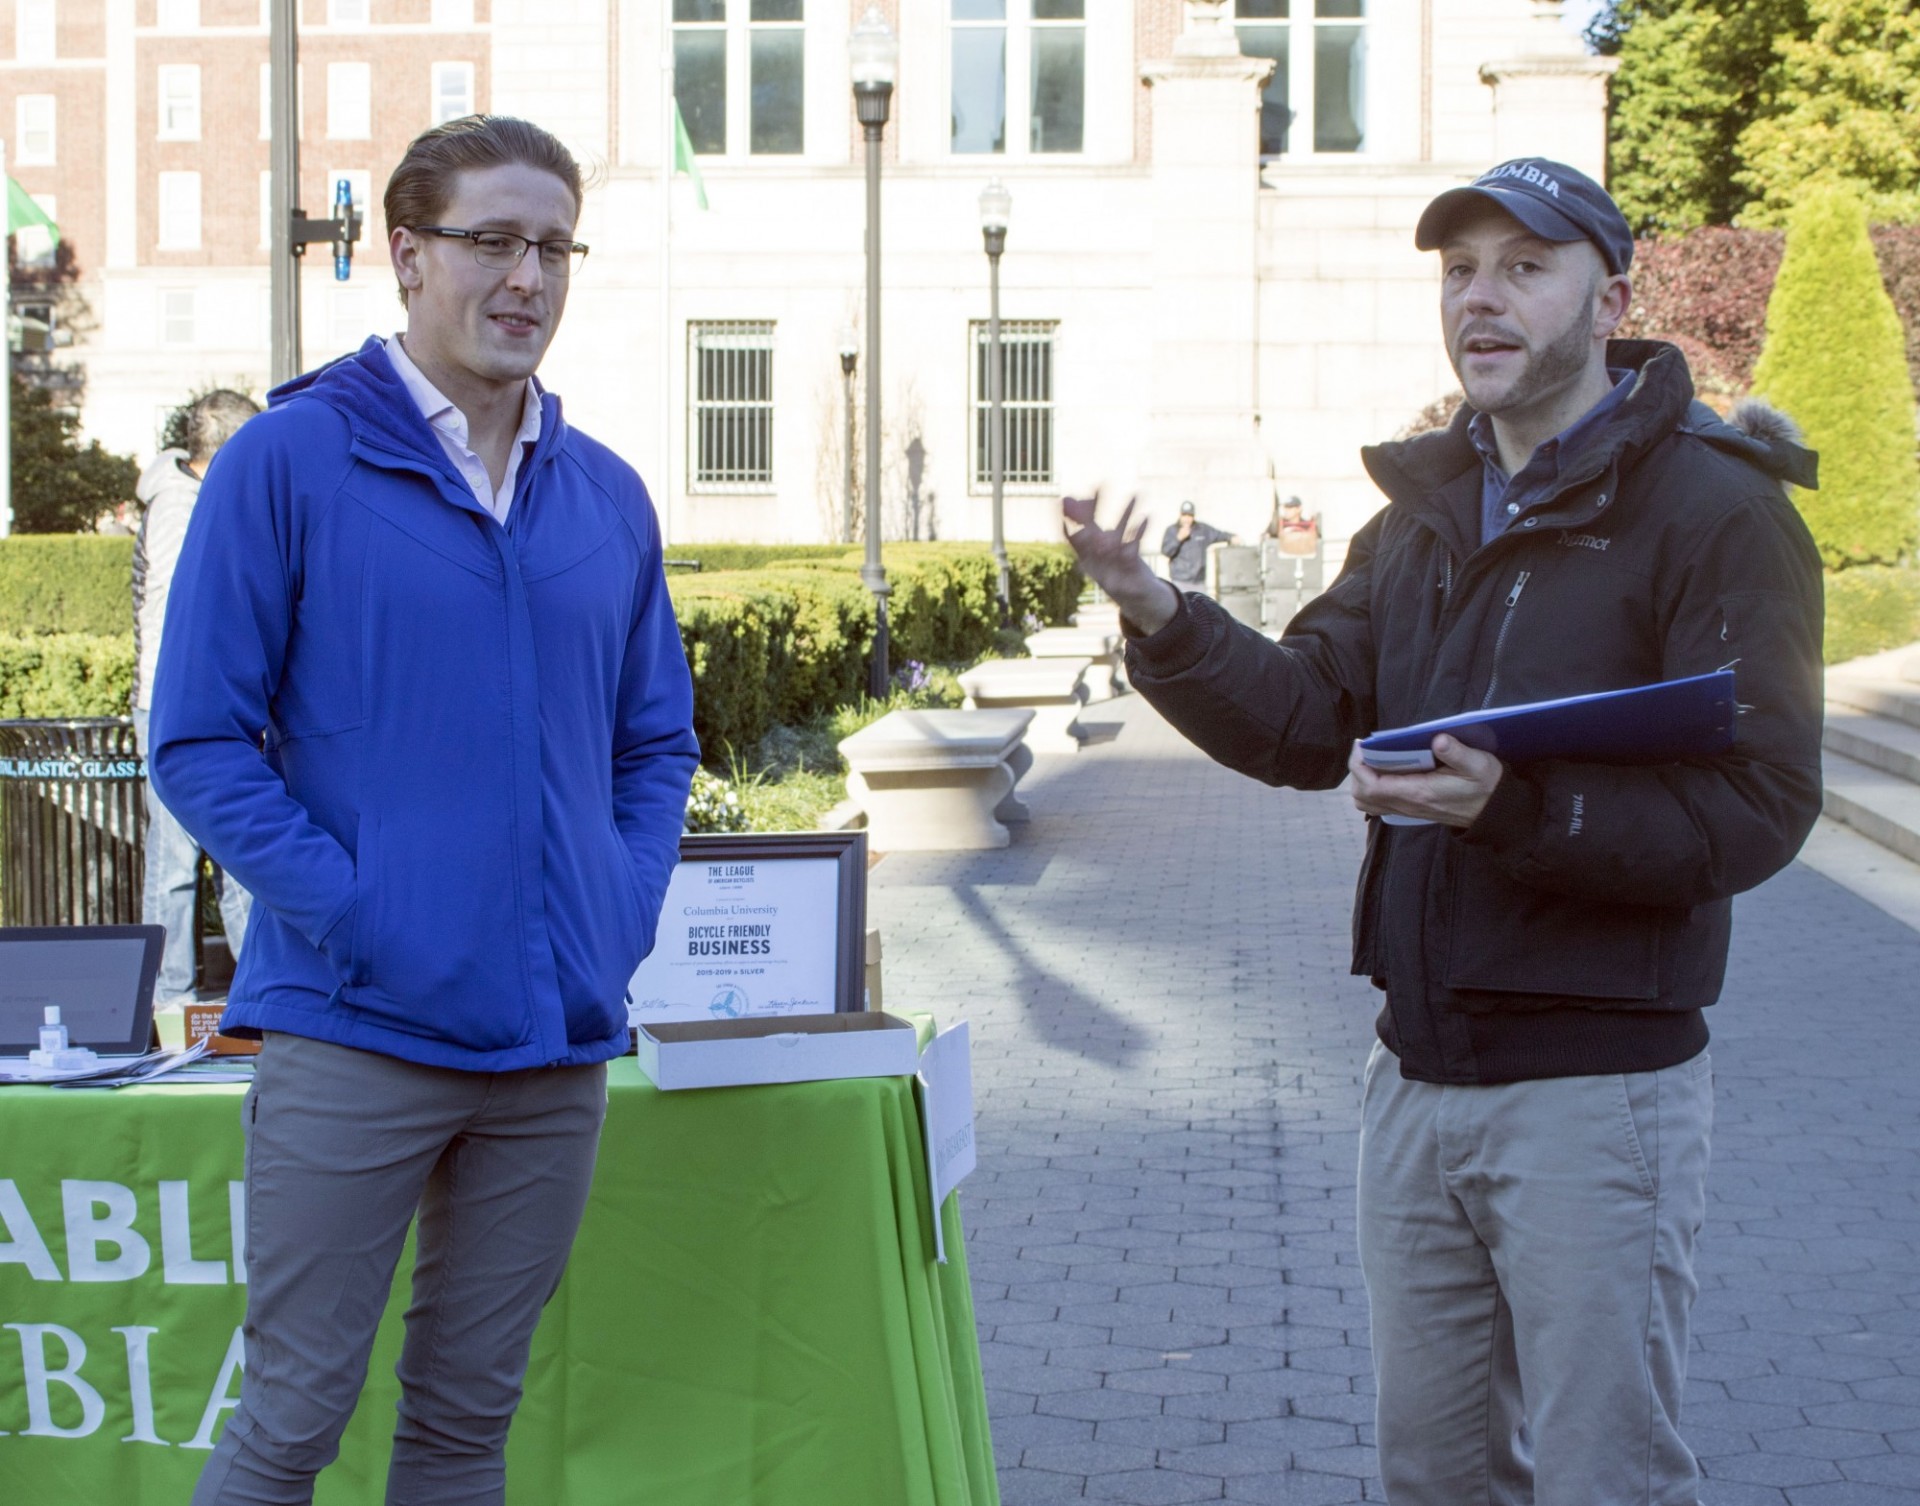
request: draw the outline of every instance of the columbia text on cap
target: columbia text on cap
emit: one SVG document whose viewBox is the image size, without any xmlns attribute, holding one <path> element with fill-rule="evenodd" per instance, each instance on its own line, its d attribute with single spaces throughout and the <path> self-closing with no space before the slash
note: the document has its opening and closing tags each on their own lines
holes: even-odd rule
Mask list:
<svg viewBox="0 0 1920 1506">
<path fill-rule="evenodd" d="M 1493 203 L 1542 240 L 1564 242 L 1585 239 L 1596 245 L 1610 273 L 1623 274 L 1630 268 L 1634 250 L 1633 233 L 1613 200 L 1599 184 L 1570 166 L 1543 158 L 1520 158 L 1499 164 L 1468 185 L 1443 192 L 1426 207 L 1416 228 L 1415 241 L 1418 250 L 1435 250 L 1444 244 L 1464 210 L 1482 204 Z"/>
</svg>

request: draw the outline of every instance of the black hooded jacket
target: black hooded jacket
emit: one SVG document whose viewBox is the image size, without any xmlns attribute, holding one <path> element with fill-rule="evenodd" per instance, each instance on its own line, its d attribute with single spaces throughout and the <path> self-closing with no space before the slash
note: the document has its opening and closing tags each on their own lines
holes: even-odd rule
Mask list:
<svg viewBox="0 0 1920 1506">
<path fill-rule="evenodd" d="M 1131 683 L 1199 747 L 1224 764 L 1272 784 L 1331 789 L 1344 779 L 1352 741 L 1376 731 L 1478 708 L 1612 690 L 1734 666 L 1740 711 L 1734 750 L 1719 757 L 1650 767 L 1550 761 L 1509 768 L 1472 827 L 1390 827 L 1372 818 L 1356 900 L 1353 967 L 1387 992 L 1378 1030 L 1410 1079 L 1472 1084 L 1660 1068 L 1688 1059 L 1707 1044 L 1701 1009 L 1717 1000 L 1725 971 L 1732 898 L 1790 862 L 1820 811 L 1822 589 L 1819 556 L 1782 483 L 1814 485 L 1814 459 L 1779 416 L 1754 406 L 1728 424 L 1696 400 L 1682 355 L 1665 343 L 1614 342 L 1606 364 L 1639 373 L 1613 420 L 1560 460 L 1560 488 L 1488 544 L 1480 544 L 1481 460 L 1467 438 L 1468 409 L 1447 430 L 1364 450 L 1366 468 L 1390 500 L 1355 536 L 1339 579 L 1296 617 L 1277 646 L 1206 600 L 1183 596 L 1174 621 L 1127 646 Z"/>
</svg>

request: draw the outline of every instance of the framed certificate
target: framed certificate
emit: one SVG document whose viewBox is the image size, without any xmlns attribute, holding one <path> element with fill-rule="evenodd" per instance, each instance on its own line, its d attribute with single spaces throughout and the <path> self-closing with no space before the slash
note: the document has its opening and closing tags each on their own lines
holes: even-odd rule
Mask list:
<svg viewBox="0 0 1920 1506">
<path fill-rule="evenodd" d="M 635 1026 L 665 1021 L 754 1018 L 861 1011 L 865 1006 L 864 968 L 867 838 L 865 831 L 684 836 L 660 917 L 654 949 L 629 981 L 628 1022 Z"/>
</svg>

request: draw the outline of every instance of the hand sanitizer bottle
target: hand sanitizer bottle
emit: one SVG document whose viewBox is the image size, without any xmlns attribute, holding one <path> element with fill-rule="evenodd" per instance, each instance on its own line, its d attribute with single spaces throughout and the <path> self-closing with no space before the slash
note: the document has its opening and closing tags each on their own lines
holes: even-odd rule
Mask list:
<svg viewBox="0 0 1920 1506">
<path fill-rule="evenodd" d="M 88 1048 L 71 1046 L 67 1029 L 62 1022 L 60 1006 L 55 1005 L 45 1006 L 42 1025 L 39 1031 L 40 1047 L 28 1053 L 29 1062 L 46 1073 L 72 1073 L 90 1069 L 98 1063 L 97 1053 Z"/>
</svg>

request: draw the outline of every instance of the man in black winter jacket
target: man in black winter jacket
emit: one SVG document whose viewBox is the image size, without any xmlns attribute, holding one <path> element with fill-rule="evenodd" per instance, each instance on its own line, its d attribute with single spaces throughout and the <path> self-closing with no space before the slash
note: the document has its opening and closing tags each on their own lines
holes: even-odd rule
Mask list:
<svg viewBox="0 0 1920 1506">
<path fill-rule="evenodd" d="M 1713 1107 L 1704 1009 L 1718 998 L 1727 957 L 1731 898 L 1789 863 L 1819 811 L 1821 608 L 1819 560 L 1784 485 L 1812 486 L 1814 461 L 1779 417 L 1751 409 L 1725 424 L 1697 400 L 1681 353 L 1655 342 L 1609 342 L 1630 301 L 1631 233 L 1604 190 L 1563 164 L 1525 158 L 1439 197 L 1421 218 L 1416 244 L 1441 252 L 1443 333 L 1468 401 L 1449 429 L 1363 452 L 1389 504 L 1354 537 L 1341 576 L 1275 643 L 1153 577 L 1139 557 L 1131 504 L 1112 529 L 1098 523 L 1092 499 L 1064 504 L 1081 563 L 1122 608 L 1132 684 L 1218 761 L 1271 783 L 1329 789 L 1349 777 L 1369 835 L 1356 901 L 1354 967 L 1386 994 L 1365 1079 L 1357 1231 L 1371 1305 L 1381 1469 L 1392 1503 L 1693 1506 L 1698 1468 L 1677 1431 Z M 1734 748 L 1726 755 L 1648 767 L 1546 761 L 1518 767 L 1440 736 L 1432 773 L 1378 774 L 1359 762 L 1353 743 L 1371 732 L 1472 709 L 1646 684 L 1734 666 L 1741 710 Z"/>
</svg>

